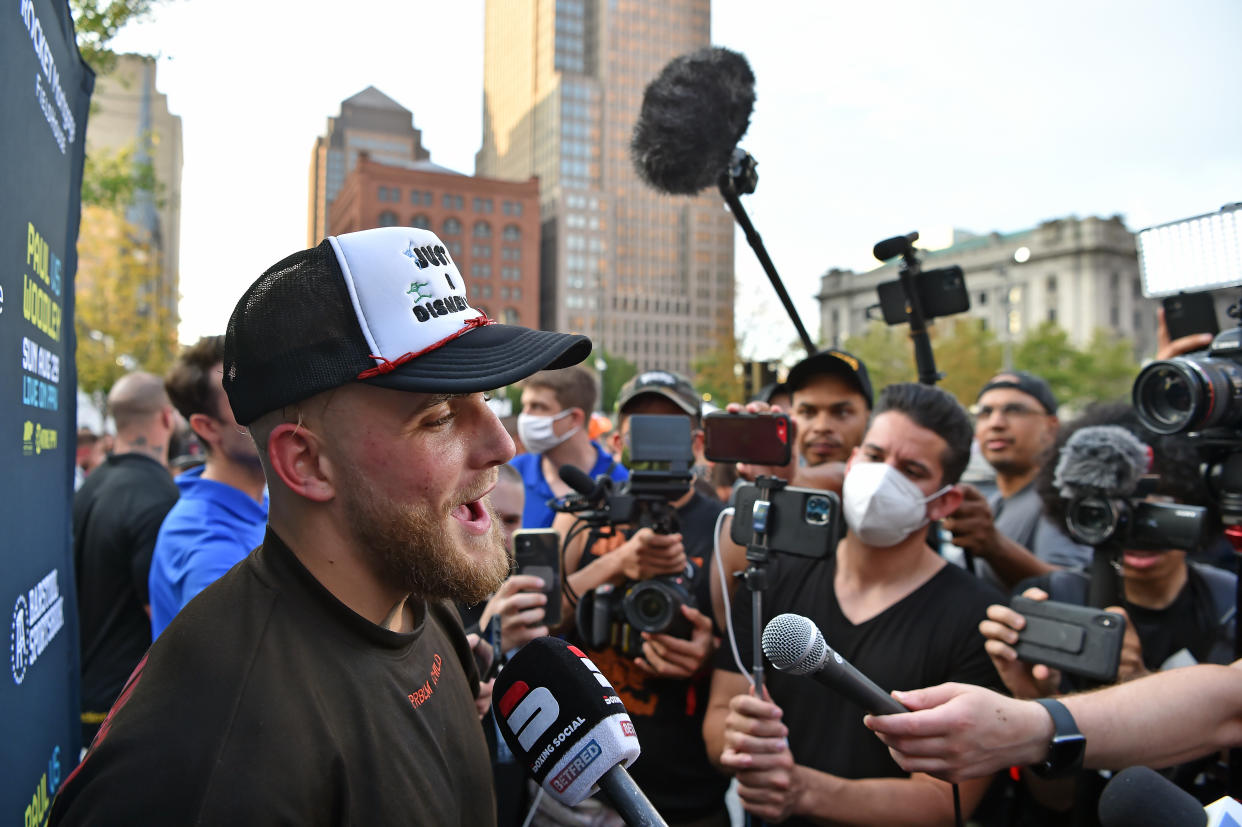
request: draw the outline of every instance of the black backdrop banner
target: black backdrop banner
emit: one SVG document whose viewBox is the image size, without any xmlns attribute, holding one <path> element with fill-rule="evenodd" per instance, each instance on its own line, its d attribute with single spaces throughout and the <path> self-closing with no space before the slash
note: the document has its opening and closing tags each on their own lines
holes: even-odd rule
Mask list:
<svg viewBox="0 0 1242 827">
<path fill-rule="evenodd" d="M 95 75 L 79 56 L 67 0 L 6 0 L 0 13 L 0 275 L 0 503 L 0 616 L 9 619 L 8 668 L 0 671 L 0 823 L 32 825 L 44 824 L 54 790 L 76 763 L 80 742 L 78 703 L 78 628 L 70 536 L 76 421 L 76 371 L 74 363 L 73 296 L 86 123 Z"/>
</svg>

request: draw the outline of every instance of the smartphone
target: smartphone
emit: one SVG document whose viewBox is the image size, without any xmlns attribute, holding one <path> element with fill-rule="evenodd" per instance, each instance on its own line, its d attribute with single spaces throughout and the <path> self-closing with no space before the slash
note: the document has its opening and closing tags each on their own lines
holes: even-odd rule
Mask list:
<svg viewBox="0 0 1242 827">
<path fill-rule="evenodd" d="M 963 270 L 958 265 L 921 272 L 915 280 L 924 318 L 931 319 L 966 312 L 970 307 L 969 294 L 966 287 Z M 877 290 L 884 321 L 890 326 L 907 322 L 907 299 L 900 280 L 879 283 Z"/>
<path fill-rule="evenodd" d="M 532 575 L 542 578 L 545 585 L 543 592 L 547 597 L 544 622 L 551 627 L 561 623 L 560 537 L 554 529 L 519 529 L 513 533 L 515 574 Z"/>
<path fill-rule="evenodd" d="M 837 493 L 824 490 L 788 486 L 771 494 L 767 517 L 767 546 L 770 551 L 803 557 L 822 558 L 834 551 L 840 536 L 840 502 Z M 753 483 L 738 487 L 735 493 L 735 511 L 730 534 L 734 542 L 746 547 L 753 539 L 754 505 L 758 498 L 759 490 Z"/>
<path fill-rule="evenodd" d="M 1214 302 L 1211 294 L 1206 291 L 1196 293 L 1181 293 L 1164 297 L 1162 301 L 1167 331 L 1171 340 L 1198 333 L 1209 333 L 1215 336 L 1219 331 Z"/>
<path fill-rule="evenodd" d="M 1019 633 L 1016 651 L 1019 659 L 1031 663 L 1039 663 L 1101 683 L 1111 683 L 1116 680 L 1125 630 L 1125 620 L 1123 616 L 1098 609 L 1050 600 L 1038 601 L 1019 596 L 1011 599 L 1010 607 L 1024 616 L 1027 625 Z"/>
<path fill-rule="evenodd" d="M 714 462 L 734 462 L 781 467 L 789 463 L 791 455 L 791 425 L 789 417 L 785 414 L 715 413 L 704 417 L 704 447 L 706 458 Z"/>
<path fill-rule="evenodd" d="M 503 659 L 503 652 L 501 648 L 501 619 L 499 615 L 493 614 L 486 627 L 480 629 L 480 636 L 490 646 L 491 658 L 480 655 L 477 648 L 474 653 L 477 667 L 480 677 L 480 682 L 485 682 L 498 675 Z"/>
</svg>

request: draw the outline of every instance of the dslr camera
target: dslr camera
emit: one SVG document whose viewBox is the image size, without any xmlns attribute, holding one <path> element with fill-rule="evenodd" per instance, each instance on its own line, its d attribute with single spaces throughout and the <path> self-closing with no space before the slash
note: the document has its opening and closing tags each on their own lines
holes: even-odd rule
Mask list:
<svg viewBox="0 0 1242 827">
<path fill-rule="evenodd" d="M 677 533 L 679 525 L 672 501 L 684 495 L 692 483 L 693 454 L 690 421 L 686 416 L 636 415 L 629 417 L 631 450 L 630 478 L 616 487 L 606 476 L 597 481 L 594 488 L 559 505 L 558 509 L 574 513 L 595 531 L 623 526 L 649 529 L 662 534 Z M 690 587 L 692 564 L 687 563 L 687 571 L 628 582 L 619 588 L 607 583 L 580 597 L 576 610 L 577 629 L 589 646 L 597 649 L 610 645 L 627 658 L 641 655 L 643 632 L 668 634 L 688 640 L 694 628 L 679 611 L 682 605 L 698 608 Z"/>
</svg>

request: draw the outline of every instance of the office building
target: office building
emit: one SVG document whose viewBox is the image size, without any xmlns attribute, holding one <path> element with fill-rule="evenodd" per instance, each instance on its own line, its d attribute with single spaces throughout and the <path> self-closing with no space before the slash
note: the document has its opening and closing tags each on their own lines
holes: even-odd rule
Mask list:
<svg viewBox="0 0 1242 827">
<path fill-rule="evenodd" d="M 1137 358 L 1151 357 L 1156 349 L 1156 301 L 1143 296 L 1134 234 L 1126 228 L 1120 216 L 1055 219 L 1021 231 L 976 236 L 959 232 L 950 247 L 920 254 L 925 271 L 956 264 L 962 268 L 971 304 L 969 313 L 995 332 L 1001 341 L 1017 342 L 1042 322 L 1054 322 L 1063 328 L 1077 347 L 1086 346 L 1096 330 L 1101 328 L 1132 340 Z M 897 259 L 862 274 L 833 268 L 822 276 L 819 291 L 821 341 L 827 345 L 841 345 L 847 337 L 864 333 L 870 317 L 879 318 L 878 308 L 869 315 L 868 308 L 877 304 L 877 285 L 899 278 Z"/>
<path fill-rule="evenodd" d="M 636 176 L 630 156 L 630 139 L 645 87 L 671 58 L 710 45 L 710 0 L 487 0 L 485 11 L 484 106 L 483 139 L 475 164 L 478 175 L 517 181 L 539 178 L 542 252 L 541 327 L 588 334 L 600 348 L 634 362 L 641 369 L 661 367 L 689 374 L 695 357 L 732 338 L 734 293 L 733 220 L 715 190 L 693 197 L 670 197 L 654 192 Z"/>
<path fill-rule="evenodd" d="M 442 240 L 466 281 L 471 305 L 502 323 L 538 327 L 539 315 L 539 181 L 533 178 L 520 182 L 466 176 L 427 161 L 381 162 L 361 151 L 329 210 L 327 234 L 337 234 L 384 226 L 410 226 L 433 230 Z"/>
<path fill-rule="evenodd" d="M 414 128 L 412 113 L 373 86 L 343 101 L 338 117 L 328 117 L 326 133 L 316 139 L 311 158 L 309 182 L 308 246 L 314 246 L 328 234 L 329 208 L 344 184 L 346 176 L 354 167 L 360 152 L 366 151 L 373 160 L 384 162 L 425 161 L 430 159 L 430 153 L 422 147 L 420 130 Z"/>
</svg>

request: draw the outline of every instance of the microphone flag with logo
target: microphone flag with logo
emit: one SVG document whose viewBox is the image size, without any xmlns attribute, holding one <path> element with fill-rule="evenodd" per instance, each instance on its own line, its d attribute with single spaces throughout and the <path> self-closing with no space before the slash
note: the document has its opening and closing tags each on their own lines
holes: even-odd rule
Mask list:
<svg viewBox="0 0 1242 827">
<path fill-rule="evenodd" d="M 557 638 L 543 637 L 526 644 L 507 664 L 495 681 L 492 710 L 500 733 L 517 760 L 547 792 L 564 805 L 574 806 L 596 791 L 602 776 L 618 764 L 628 768 L 641 754 L 634 726 L 614 688 L 580 649 Z"/>
</svg>

